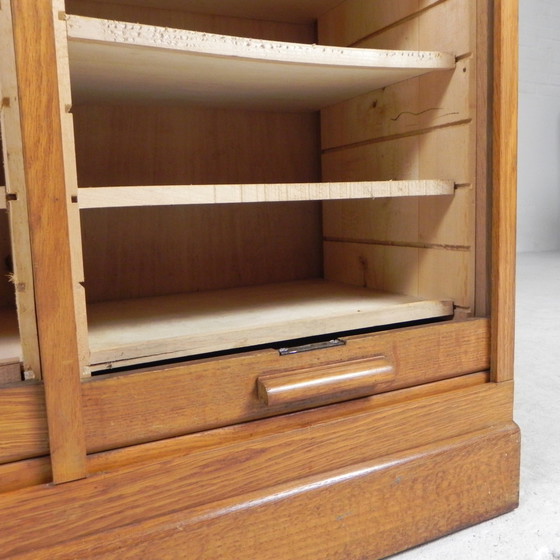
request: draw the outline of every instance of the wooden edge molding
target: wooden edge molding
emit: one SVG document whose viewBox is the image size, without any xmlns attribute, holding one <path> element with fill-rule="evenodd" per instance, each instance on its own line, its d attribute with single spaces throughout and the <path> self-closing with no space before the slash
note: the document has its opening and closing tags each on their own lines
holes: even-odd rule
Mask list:
<svg viewBox="0 0 560 560">
<path fill-rule="evenodd" d="M 492 212 L 492 250 L 491 319 L 492 326 L 491 343 L 491 371 L 494 382 L 508 380 L 513 377 L 515 312 L 516 193 L 517 177 L 518 39 L 518 0 L 494 0 L 494 59 L 493 122 L 493 189 Z"/>
</svg>

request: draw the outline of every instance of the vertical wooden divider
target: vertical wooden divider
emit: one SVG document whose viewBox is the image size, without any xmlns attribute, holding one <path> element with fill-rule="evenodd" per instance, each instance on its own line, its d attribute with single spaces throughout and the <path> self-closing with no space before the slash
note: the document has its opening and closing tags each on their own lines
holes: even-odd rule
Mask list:
<svg viewBox="0 0 560 560">
<path fill-rule="evenodd" d="M 515 247 L 516 229 L 517 146 L 518 62 L 518 0 L 494 0 L 494 85 L 493 118 L 493 188 L 492 211 L 492 279 L 491 290 L 492 298 L 491 365 L 492 377 L 495 382 L 510 380 L 513 376 L 514 360 Z"/>
<path fill-rule="evenodd" d="M 68 205 L 72 203 L 67 195 L 59 98 L 57 60 L 51 0 L 11 0 L 14 44 L 16 63 L 23 154 L 25 165 L 25 174 L 39 344 L 46 401 L 53 477 L 55 484 L 82 478 L 86 475 L 86 453 L 81 400 L 80 367 L 71 255 Z"/>
</svg>

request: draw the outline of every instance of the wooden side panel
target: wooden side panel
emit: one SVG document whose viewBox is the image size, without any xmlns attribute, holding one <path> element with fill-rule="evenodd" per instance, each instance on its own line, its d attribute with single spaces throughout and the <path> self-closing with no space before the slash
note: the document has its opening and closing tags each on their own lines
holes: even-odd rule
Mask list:
<svg viewBox="0 0 560 560">
<path fill-rule="evenodd" d="M 421 248 L 363 243 L 326 242 L 324 247 L 325 255 L 325 275 L 332 280 L 370 288 L 430 298 L 452 299 L 457 307 L 469 308 L 473 295 L 470 271 L 471 265 L 471 256 L 467 250 L 459 251 L 448 251 L 442 248 Z M 448 271 L 453 269 L 453 275 Z"/>
<path fill-rule="evenodd" d="M 41 378 L 41 368 L 35 308 L 34 283 L 31 259 L 27 197 L 25 189 L 26 182 L 23 158 L 18 87 L 16 76 L 16 61 L 11 32 L 12 27 L 10 7 L 8 1 L 0 4 L 0 69 L 2 96 L 0 118 L 6 191 L 10 198 L 7 202 L 7 211 L 2 213 L 0 221 L 7 220 L 9 227 L 2 236 L 3 262 L 4 268 L 8 263 L 7 275 L 3 275 L 2 290 L 3 305 L 13 305 L 14 293 L 18 311 L 19 328 L 21 335 L 23 364 L 27 376 L 33 378 Z"/>
<path fill-rule="evenodd" d="M 84 409 L 88 451 L 92 452 L 149 441 L 285 413 L 314 406 L 305 402 L 297 405 L 268 407 L 257 400 L 256 379 L 264 373 L 298 370 L 379 355 L 385 356 L 396 368 L 396 380 L 378 385 L 376 392 L 385 392 L 469 373 L 483 371 L 488 368 L 488 325 L 486 319 L 438 325 L 349 338 L 346 346 L 321 351 L 282 356 L 272 350 L 235 356 L 224 359 L 203 360 L 182 366 L 172 366 L 157 370 L 95 378 L 83 384 Z"/>
<path fill-rule="evenodd" d="M 492 256 L 492 285 L 491 289 L 492 327 L 492 370 L 495 381 L 511 380 L 513 374 L 514 345 L 515 269 L 516 209 L 517 164 L 517 125 L 518 41 L 518 1 L 505 2 L 495 0 L 494 5 L 494 81 L 493 124 L 494 140 L 492 148 L 493 154 Z"/>
<path fill-rule="evenodd" d="M 340 3 L 322 16 L 319 20 L 319 30 L 322 42 L 326 44 L 334 44 L 342 46 L 353 45 L 367 37 L 382 33 L 384 29 L 392 27 L 400 21 L 439 3 L 442 0 L 378 0 L 374 2 L 367 0 L 348 0 Z"/>
<path fill-rule="evenodd" d="M 332 203 L 324 203 L 325 272 L 328 279 L 354 278 L 352 283 L 371 283 L 399 292 L 431 297 L 438 292 L 452 298 L 456 304 L 470 312 L 474 307 L 476 295 L 475 284 L 476 203 L 478 194 L 476 130 L 478 66 L 473 54 L 476 50 L 478 29 L 476 5 L 465 0 L 445 0 L 441 2 L 364 2 L 360 0 L 346 0 L 319 20 L 320 41 L 374 48 L 434 49 L 453 52 L 459 59 L 455 70 L 406 81 L 322 110 L 323 178 L 327 181 L 337 177 L 397 179 L 403 177 L 411 178 L 444 177 L 455 182 L 456 189 L 454 197 L 433 197 L 402 200 L 385 200 Z M 360 10 L 365 10 L 369 17 L 355 17 Z"/>
<path fill-rule="evenodd" d="M 238 557 L 250 558 L 257 551 L 264 558 L 320 560 L 325 557 L 346 560 L 350 554 L 378 558 L 516 508 L 519 459 L 519 434 L 514 424 L 503 425 L 354 464 L 341 468 L 269 485 L 261 489 L 249 490 L 247 473 L 234 477 L 240 485 L 235 495 L 189 508 L 177 498 L 186 495 L 173 484 L 173 492 L 150 489 L 169 503 L 175 502 L 175 511 L 162 514 L 152 509 L 155 499 L 150 500 L 150 519 L 134 522 L 133 508 L 119 509 L 120 526 L 111 523 L 107 507 L 103 512 L 91 502 L 102 495 L 101 507 L 122 492 L 147 504 L 143 492 L 134 491 L 138 487 L 146 488 L 140 472 L 128 483 L 125 477 L 108 487 L 112 477 L 90 480 L 44 497 L 52 515 L 32 524 L 41 530 L 30 533 L 31 540 L 23 538 L 27 524 L 18 532 L 9 531 L 5 551 L 16 553 L 20 559 L 113 558 L 117 555 L 127 558 L 148 557 L 162 559 L 176 558 L 179 551 L 187 549 L 199 558 Z M 65 507 L 64 543 L 57 544 L 60 516 L 56 514 L 64 500 L 64 504 L 88 504 L 89 510 L 71 513 Z M 18 507 L 8 503 L 2 510 L 13 519 Z M 176 470 L 168 464 L 167 478 L 171 478 Z M 91 495 L 94 484 L 98 491 Z M 244 470 L 250 469 L 250 459 Z"/>
<path fill-rule="evenodd" d="M 0 386 L 7 384 L 16 383 L 22 381 L 22 376 L 21 365 L 19 361 L 11 359 L 5 359 L 0 354 Z"/>
<path fill-rule="evenodd" d="M 85 476 L 85 446 L 81 406 L 80 369 L 72 257 L 69 241 L 68 205 L 59 98 L 57 64 L 52 5 L 48 0 L 12 0 L 11 4 L 21 126 L 21 147 L 23 151 L 33 270 L 38 333 L 48 415 L 50 447 L 53 465 L 54 482 L 64 482 Z"/>
</svg>

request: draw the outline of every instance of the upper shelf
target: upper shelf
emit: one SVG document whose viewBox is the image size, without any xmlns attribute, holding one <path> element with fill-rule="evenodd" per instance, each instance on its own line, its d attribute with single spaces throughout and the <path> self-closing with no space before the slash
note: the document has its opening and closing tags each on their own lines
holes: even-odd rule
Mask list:
<svg viewBox="0 0 560 560">
<path fill-rule="evenodd" d="M 455 56 L 446 53 L 345 48 L 252 39 L 173 29 L 69 15 L 67 19 L 71 76 L 74 101 L 78 103 L 91 100 L 185 101 L 202 104 L 268 110 L 308 111 L 315 110 L 370 91 L 435 70 L 449 69 L 455 66 Z"/>
</svg>

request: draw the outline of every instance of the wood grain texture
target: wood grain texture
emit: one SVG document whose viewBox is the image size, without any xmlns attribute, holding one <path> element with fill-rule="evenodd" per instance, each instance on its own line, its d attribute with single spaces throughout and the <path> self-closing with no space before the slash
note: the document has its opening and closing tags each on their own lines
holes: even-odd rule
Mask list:
<svg viewBox="0 0 560 560">
<path fill-rule="evenodd" d="M 18 326 L 18 322 L 16 310 L 7 306 L 6 308 L 0 308 L 0 360 L 10 359 L 14 359 L 19 362 L 22 358 L 22 350 Z"/>
<path fill-rule="evenodd" d="M 198 505 L 175 501 L 184 493 L 176 488 L 171 497 L 163 488 L 151 487 L 152 504 L 175 505 L 175 511 L 151 510 L 151 518 L 134 523 L 134 518 L 146 512 L 134 511 L 133 502 L 144 498 L 133 490 L 148 473 L 138 472 L 128 483 L 126 473 L 109 488 L 112 476 L 101 477 L 33 497 L 35 503 L 40 499 L 53 515 L 41 518 L 43 531 L 29 534 L 33 542 L 23 538 L 25 526 L 19 531 L 20 540 L 14 547 L 14 533 L 10 531 L 4 549 L 20 559 L 31 558 L 26 550 L 33 548 L 33 558 L 109 558 L 117 553 L 130 557 L 174 558 L 182 547 L 187 546 L 202 558 L 215 558 L 222 554 L 249 557 L 258 549 L 267 558 L 325 558 L 347 559 L 350 550 L 379 557 L 436 536 L 505 512 L 516 507 L 519 434 L 513 424 L 502 425 L 446 439 L 343 467 L 323 470 L 321 474 L 311 472 L 274 483 L 269 479 L 262 488 L 251 482 L 253 461 L 249 460 L 236 478 L 241 485 L 230 498 L 222 488 L 222 497 L 213 502 L 204 501 Z M 123 491 L 131 498 L 125 517 L 112 524 L 107 504 Z M 57 544 L 61 537 L 59 516 L 55 513 L 62 505 L 83 503 L 83 495 L 88 495 L 86 511 L 66 512 L 65 542 Z M 19 506 L 9 502 L 2 505 L 12 519 Z M 290 535 L 289 539 L 278 539 L 272 525 Z M 92 485 L 108 490 L 95 494 L 97 500 L 91 495 Z M 179 470 L 168 465 L 167 478 L 171 479 Z M 307 525 L 302 532 L 296 518 Z M 424 506 L 429 499 L 431 506 L 429 512 Z"/>
<path fill-rule="evenodd" d="M 89 344 L 91 352 L 91 365 L 101 369 L 122 366 L 142 360 L 146 362 L 188 356 L 332 333 L 453 315 L 451 301 L 429 300 L 377 291 L 321 280 L 312 279 L 305 281 L 165 296 L 100 303 L 89 306 Z"/>
<path fill-rule="evenodd" d="M 74 106 L 73 111 L 76 133 L 76 149 L 79 184 L 86 187 L 164 185 L 321 182 L 320 159 L 319 124 L 318 114 L 310 113 L 261 112 L 219 109 L 167 104 L 128 104 L 107 105 Z"/>
<path fill-rule="evenodd" d="M 13 384 L 8 386 L 0 387 L 0 432 L 2 436 L 0 440 L 0 464 L 18 461 L 33 457 L 39 457 L 48 453 L 49 449 L 49 443 L 43 389 L 38 382 L 26 382 Z M 21 476 L 25 479 L 25 473 L 21 471 Z"/>
<path fill-rule="evenodd" d="M 403 135 L 464 122 L 471 118 L 470 95 L 470 85 L 474 68 L 471 59 L 459 60 L 454 70 L 428 74 L 417 79 L 401 82 L 326 108 L 321 111 L 322 150 L 358 143 Z"/>
<path fill-rule="evenodd" d="M 394 381 L 378 385 L 377 391 L 381 393 L 465 374 L 487 370 L 489 366 L 489 344 L 488 323 L 485 319 L 462 322 L 448 322 L 437 325 L 347 338 L 346 346 L 320 351 L 279 357 L 277 351 L 269 350 L 235 356 L 200 361 L 189 364 L 150 369 L 133 374 L 119 374 L 97 377 L 83 384 L 84 409 L 88 451 L 93 452 L 151 441 L 285 413 L 308 407 L 304 404 L 270 408 L 258 401 L 256 393 L 256 379 L 265 372 L 297 371 L 304 368 L 325 366 L 330 364 L 365 358 L 378 354 L 386 355 L 397 367 L 397 375 Z"/>
<path fill-rule="evenodd" d="M 393 0 L 380 0 L 373 2 L 366 0 L 347 0 L 339 3 L 321 16 L 318 20 L 319 37 L 327 44 L 344 45 L 351 45 L 371 35 L 381 33 L 384 29 L 396 26 L 402 21 L 417 18 L 421 12 L 433 5 L 441 2 L 437 0 L 401 0 L 397 2 Z"/>
<path fill-rule="evenodd" d="M 321 276 L 321 218 L 319 202 L 279 203 L 272 204 L 230 204 L 207 206 L 96 209 L 82 212 L 82 221 L 87 297 L 90 302 L 297 280 Z M 73 110 L 76 132 L 76 146 L 80 184 L 90 186 L 129 185 L 175 185 L 265 183 L 315 183 L 320 181 L 318 118 L 313 114 L 271 113 L 217 110 L 175 106 L 96 106 L 77 106 Z"/>
<path fill-rule="evenodd" d="M 299 111 L 315 110 L 368 91 L 432 71 L 453 68 L 456 60 L 452 55 L 437 52 L 395 51 L 364 49 L 347 49 L 324 46 L 259 40 L 82 17 L 69 15 L 67 20 L 73 95 L 78 102 L 85 99 L 158 100 L 175 101 L 179 100 L 208 105 Z"/>
<path fill-rule="evenodd" d="M 433 50 L 451 53 L 456 57 L 463 57 L 471 53 L 474 46 L 472 42 L 473 37 L 474 23 L 473 17 L 476 8 L 475 3 L 465 0 L 445 0 L 433 3 L 429 9 L 416 12 L 409 17 L 371 34 L 352 44 L 360 48 L 376 48 L 424 50 L 429 51 Z M 385 7 L 389 4 L 391 0 L 385 0 Z"/>
<path fill-rule="evenodd" d="M 374 394 L 378 384 L 392 381 L 396 375 L 395 367 L 383 356 L 375 356 L 371 358 L 346 362 L 341 364 L 333 364 L 326 366 L 303 369 L 293 372 L 266 374 L 261 375 L 257 380 L 257 393 L 260 400 L 269 406 L 288 404 L 300 401 L 315 402 L 325 397 L 332 398 L 336 395 L 343 399 L 348 399 L 366 396 Z"/>
<path fill-rule="evenodd" d="M 25 188 L 26 182 L 22 146 L 20 115 L 16 69 L 16 62 L 12 37 L 11 7 L 6 1 L 0 10 L 0 68 L 2 95 L 0 119 L 3 140 L 2 145 L 6 193 L 10 195 L 11 200 L 4 203 L 10 207 L 0 219 L 0 223 L 7 224 L 8 228 L 3 231 L 2 239 L 3 259 L 10 258 L 12 270 L 6 270 L 2 282 L 3 306 L 14 307 L 14 298 L 18 311 L 19 329 L 21 333 L 21 357 L 28 376 L 38 378 L 42 377 L 36 321 L 34 287 L 28 219 L 27 197 Z M 8 274 L 13 274 L 10 281 Z"/>
<path fill-rule="evenodd" d="M 389 290 L 393 293 L 407 294 L 415 297 L 431 299 L 435 297 L 447 298 L 457 306 L 468 308 L 472 305 L 474 285 L 472 275 L 472 253 L 468 250 L 446 250 L 445 246 L 437 247 L 418 247 L 387 243 L 340 241 L 328 241 L 324 243 L 325 266 L 325 277 L 330 280 L 373 289 Z M 449 274 L 450 269 L 455 272 Z"/>
<path fill-rule="evenodd" d="M 22 141 L 33 267 L 38 332 L 48 417 L 50 446 L 54 480 L 59 483 L 85 476 L 85 447 L 81 407 L 80 370 L 74 295 L 74 284 L 68 225 L 68 202 L 65 184 L 65 168 L 62 143 L 56 51 L 55 46 L 52 5 L 50 1 L 12 0 L 14 50 L 16 58 Z"/>
<path fill-rule="evenodd" d="M 208 451 L 255 438 L 262 438 L 290 430 L 298 430 L 316 423 L 327 422 L 384 407 L 391 406 L 452 391 L 464 390 L 482 385 L 488 382 L 488 373 L 479 373 L 456 377 L 434 383 L 428 383 L 415 387 L 393 391 L 376 395 L 374 402 L 370 399 L 359 399 L 340 405 L 314 408 L 299 414 L 288 414 L 256 422 L 235 424 L 223 428 L 197 432 L 184 436 L 152 441 L 139 446 L 134 445 L 88 455 L 88 474 L 105 473 L 131 468 L 157 461 L 168 460 L 204 451 Z M 52 480 L 49 457 L 40 457 L 34 459 L 18 460 L 0 465 L 0 493 L 13 492 L 17 490 L 47 483 Z"/>
<path fill-rule="evenodd" d="M 294 20 L 292 11 L 286 15 L 290 16 L 283 21 L 278 18 L 273 19 L 269 17 L 259 18 L 257 14 L 250 14 L 244 10 L 243 17 L 236 17 L 224 10 L 224 3 L 220 2 L 220 8 L 214 11 L 198 9 L 191 11 L 185 11 L 185 3 L 180 0 L 176 2 L 133 2 L 116 2 L 103 0 L 66 0 L 66 13 L 82 16 L 144 24 L 236 36 L 249 37 L 260 39 L 310 43 L 317 42 L 315 26 L 312 18 L 308 17 L 303 21 Z M 281 5 L 274 3 L 276 10 L 282 10 L 286 7 L 284 1 Z M 260 2 L 253 4 L 253 8 L 265 6 Z M 243 3 L 245 10 L 252 4 Z M 188 6 L 194 8 L 195 3 L 189 2 Z M 297 7 L 301 7 L 302 2 L 297 2 Z M 325 0 L 319 0 L 322 4 Z"/>
<path fill-rule="evenodd" d="M 74 290 L 74 303 L 77 329 L 76 334 L 79 352 L 80 371 L 82 376 L 89 377 L 89 352 L 87 336 L 87 326 L 86 303 L 84 287 L 84 273 L 82 247 L 82 239 L 79 208 L 77 203 L 78 187 L 73 117 L 71 112 L 72 102 L 68 47 L 65 21 L 62 15 L 65 8 L 65 0 L 51 0 L 52 4 L 57 67 L 62 144 L 64 164 L 66 196 L 71 203 L 67 205 L 68 217 L 69 239 Z"/>
<path fill-rule="evenodd" d="M 22 375 L 21 364 L 18 358 L 14 361 L 12 358 L 7 360 L 2 358 L 0 353 L 0 385 L 3 385 L 15 383 L 22 381 Z"/>
<path fill-rule="evenodd" d="M 80 188 L 78 197 L 80 209 L 144 206 L 162 206 L 204 204 L 226 204 L 264 202 L 326 200 L 391 198 L 398 197 L 454 195 L 454 185 L 451 181 L 399 181 L 324 183 L 243 184 L 231 185 L 188 185 L 128 187 L 108 187 Z"/>
<path fill-rule="evenodd" d="M 492 250 L 492 275 L 491 298 L 492 326 L 492 372 L 494 380 L 499 381 L 507 380 L 513 377 L 514 344 L 515 268 L 517 162 L 517 117 L 518 95 L 516 86 L 518 75 L 518 2 L 514 0 L 507 2 L 496 0 L 494 5 L 494 73 L 493 108 L 493 138 L 492 151 L 493 155 Z"/>
<path fill-rule="evenodd" d="M 248 18 L 275 21 L 281 21 L 296 22 L 300 21 L 312 23 L 319 15 L 336 4 L 340 0 L 285 0 L 279 4 L 276 0 L 189 0 L 188 7 L 192 12 L 217 16 L 229 16 L 235 18 Z M 184 11 L 185 5 L 184 0 L 120 0 L 119 4 L 133 6 L 137 9 L 165 10 Z M 70 7 L 74 5 L 80 6 L 83 2 L 79 0 L 67 0 Z M 95 0 L 101 4 L 112 4 L 115 0 Z"/>
<path fill-rule="evenodd" d="M 455 71 L 409 80 L 322 110 L 323 176 L 325 180 L 421 177 L 452 178 L 458 188 L 452 200 L 435 199 L 426 205 L 422 199 L 380 200 L 363 203 L 350 201 L 324 203 L 325 270 L 327 278 L 341 280 L 348 278 L 353 284 L 382 286 L 393 291 L 412 294 L 444 293 L 468 313 L 474 308 L 476 295 L 475 268 L 477 177 L 477 130 L 474 124 L 477 112 L 477 68 L 475 59 L 477 40 L 476 6 L 464 0 L 446 0 L 442 2 L 367 2 L 352 0 L 340 4 L 319 21 L 319 36 L 337 44 L 377 48 L 425 48 L 431 44 L 460 56 Z M 355 14 L 365 12 L 372 16 L 358 19 Z M 452 279 L 445 270 L 457 271 Z"/>
</svg>

